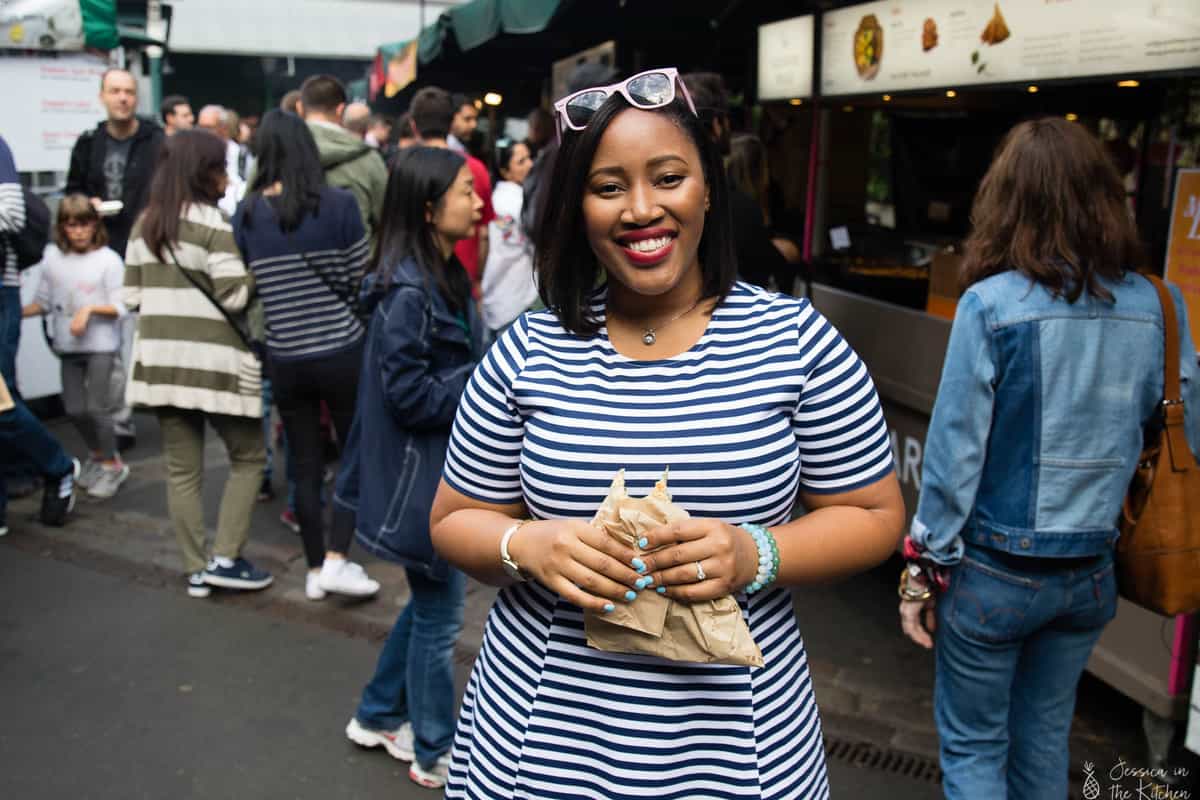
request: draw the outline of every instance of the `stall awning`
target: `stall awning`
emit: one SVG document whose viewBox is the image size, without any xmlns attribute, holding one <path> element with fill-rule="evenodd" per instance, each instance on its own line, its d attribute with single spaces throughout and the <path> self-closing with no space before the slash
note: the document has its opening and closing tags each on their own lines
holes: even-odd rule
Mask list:
<svg viewBox="0 0 1200 800">
<path fill-rule="evenodd" d="M 116 0 L 32 0 L 24 3 L 9 3 L 0 8 L 0 47 L 65 51 L 90 49 L 109 50 L 119 45 Z"/>
</svg>

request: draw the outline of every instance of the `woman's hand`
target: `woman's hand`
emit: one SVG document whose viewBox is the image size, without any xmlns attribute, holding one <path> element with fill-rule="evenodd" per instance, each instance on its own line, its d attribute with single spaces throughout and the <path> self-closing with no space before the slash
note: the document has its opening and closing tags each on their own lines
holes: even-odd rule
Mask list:
<svg viewBox="0 0 1200 800">
<path fill-rule="evenodd" d="M 581 608 L 601 613 L 612 610 L 616 603 L 630 603 L 630 594 L 636 597 L 640 575 L 631 564 L 637 553 L 623 546 L 589 523 L 578 520 L 544 520 L 524 524 L 513 536 L 508 546 L 510 556 L 528 573 L 543 585 Z"/>
<path fill-rule="evenodd" d="M 936 596 L 932 596 L 925 600 L 901 600 L 899 606 L 902 631 L 915 643 L 926 649 L 932 649 L 933 645 L 932 635 L 936 630 Z M 924 623 L 921 622 L 924 615 Z"/>
<path fill-rule="evenodd" d="M 757 547 L 751 534 L 740 528 L 716 519 L 690 518 L 651 531 L 646 534 L 642 549 L 657 551 L 640 557 L 644 563 L 655 587 L 665 587 L 667 597 L 686 602 L 704 601 L 731 595 L 743 589 L 755 579 L 759 560 Z"/>
<path fill-rule="evenodd" d="M 84 306 L 77 311 L 73 317 L 69 329 L 72 336 L 81 337 L 85 332 L 87 328 L 92 310 L 92 306 Z"/>
</svg>

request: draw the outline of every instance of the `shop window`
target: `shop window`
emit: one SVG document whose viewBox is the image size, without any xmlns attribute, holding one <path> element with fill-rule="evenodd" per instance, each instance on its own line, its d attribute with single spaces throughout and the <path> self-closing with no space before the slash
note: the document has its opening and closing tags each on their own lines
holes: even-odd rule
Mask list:
<svg viewBox="0 0 1200 800">
<path fill-rule="evenodd" d="M 892 147 L 891 139 L 892 133 L 890 116 L 881 111 L 876 111 L 871 114 L 868 150 L 866 201 L 865 213 L 868 223 L 891 229 L 897 227 L 893 194 Z"/>
</svg>

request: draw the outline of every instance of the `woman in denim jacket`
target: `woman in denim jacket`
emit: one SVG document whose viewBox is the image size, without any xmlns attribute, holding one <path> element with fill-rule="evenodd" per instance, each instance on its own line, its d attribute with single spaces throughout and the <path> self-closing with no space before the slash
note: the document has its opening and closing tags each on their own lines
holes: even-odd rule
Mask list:
<svg viewBox="0 0 1200 800">
<path fill-rule="evenodd" d="M 429 516 L 458 402 L 479 357 L 482 326 L 471 297 L 468 275 L 452 254 L 455 242 L 472 235 L 482 207 L 464 158 L 450 150 L 421 147 L 406 149 L 392 166 L 373 271 L 364 284 L 364 296 L 373 310 L 365 347 L 356 416 L 347 444 L 337 490 L 338 518 L 354 510 L 358 543 L 377 556 L 405 565 L 411 595 L 383 649 L 377 667 L 345 732 L 351 740 L 365 747 L 383 746 L 392 756 L 411 763 L 409 778 L 425 786 L 441 787 L 455 722 L 452 650 L 462 625 L 466 577 L 434 554 L 430 541 Z"/>
<path fill-rule="evenodd" d="M 1164 331 L 1159 301 L 1151 284 L 1130 269 L 1139 263 L 1141 247 L 1126 205 L 1124 187 L 1102 146 L 1081 125 L 1051 118 L 1022 123 L 1010 131 L 976 196 L 961 282 L 965 292 L 958 306 L 926 444 L 920 499 L 905 548 L 910 563 L 902 576 L 900 614 L 904 633 L 924 647 L 936 646 L 935 706 L 946 798 L 1060 799 L 1067 795 L 1068 739 L 1078 680 L 1100 633 L 1116 612 L 1117 596 L 1113 559 L 1119 509 L 1140 453 L 1143 427 L 1156 414 L 1163 397 Z M 1182 379 L 1188 441 L 1200 453 L 1200 377 L 1181 294 L 1170 287 L 1178 312 Z"/>
</svg>

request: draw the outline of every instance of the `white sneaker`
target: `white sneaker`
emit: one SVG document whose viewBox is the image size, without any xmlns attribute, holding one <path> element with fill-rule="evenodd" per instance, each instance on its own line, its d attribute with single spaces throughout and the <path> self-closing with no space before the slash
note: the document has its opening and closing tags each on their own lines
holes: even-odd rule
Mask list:
<svg viewBox="0 0 1200 800">
<path fill-rule="evenodd" d="M 448 770 L 450 762 L 450 753 L 446 753 L 437 759 L 434 765 L 428 769 L 424 768 L 414 759 L 410 765 L 409 776 L 410 780 L 425 788 L 439 789 L 444 787 L 448 779 Z"/>
<path fill-rule="evenodd" d="M 346 735 L 349 740 L 360 746 L 367 748 L 383 746 L 392 757 L 401 761 L 410 762 L 414 760 L 413 741 L 413 734 L 411 723 L 405 723 L 399 728 L 393 731 L 385 731 L 366 728 L 359 723 L 356 718 L 352 718 L 345 729 Z"/>
<path fill-rule="evenodd" d="M 326 592 L 321 587 L 319 582 L 321 571 L 310 571 L 306 573 L 305 590 L 306 597 L 310 600 L 318 601 L 326 598 Z"/>
<path fill-rule="evenodd" d="M 131 472 L 128 464 L 122 464 L 115 468 L 100 466 L 99 471 L 87 493 L 91 497 L 104 499 L 113 497 Z"/>
<path fill-rule="evenodd" d="M 89 456 L 83 464 L 79 477 L 76 480 L 76 485 L 80 488 L 87 490 L 93 486 L 103 468 L 101 462 L 96 461 Z"/>
<path fill-rule="evenodd" d="M 318 584 L 322 590 L 357 597 L 371 597 L 379 591 L 381 585 L 376 581 L 369 578 L 359 564 L 345 559 L 334 559 L 326 558 L 319 574 Z"/>
</svg>

